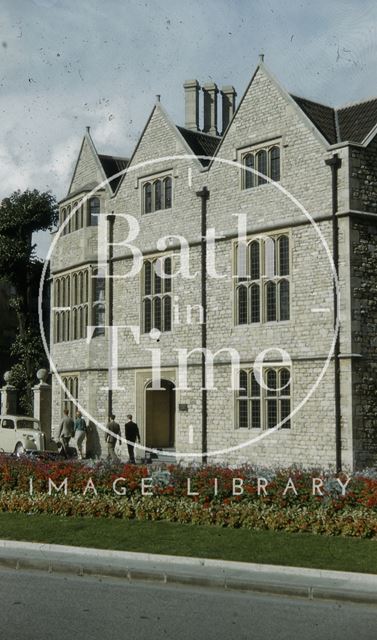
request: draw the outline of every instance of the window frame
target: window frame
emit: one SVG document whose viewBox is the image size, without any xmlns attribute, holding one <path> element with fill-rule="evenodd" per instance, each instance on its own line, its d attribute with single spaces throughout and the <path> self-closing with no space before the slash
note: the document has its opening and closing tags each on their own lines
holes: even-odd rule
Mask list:
<svg viewBox="0 0 377 640">
<path fill-rule="evenodd" d="M 238 280 L 238 239 L 234 239 L 232 244 L 233 302 L 233 327 L 244 326 L 279 325 L 291 322 L 293 318 L 292 311 L 292 256 L 293 246 L 291 229 L 282 229 L 275 233 L 257 234 L 246 237 L 246 268 L 250 275 L 251 269 L 251 247 L 255 241 L 259 243 L 259 278 L 252 278 L 248 275 Z M 269 282 L 274 282 L 276 287 L 275 306 L 276 319 L 267 320 L 267 300 L 266 287 Z M 270 237 L 274 243 L 274 276 L 266 276 L 266 253 L 265 249 L 266 241 Z M 252 322 L 250 318 L 251 314 L 251 289 L 256 283 L 259 287 L 259 321 Z M 288 298 L 288 304 L 289 318 L 281 319 L 281 308 L 280 287 L 282 281 L 287 281 L 289 289 Z M 288 273 L 280 274 L 280 240 L 285 236 L 288 240 Z M 238 296 L 238 291 L 243 285 L 247 290 L 246 312 L 247 316 L 246 322 L 239 323 Z"/>
<path fill-rule="evenodd" d="M 173 253 L 169 253 L 151 255 L 143 257 L 143 266 L 140 273 L 140 322 L 141 334 L 148 335 L 152 329 L 157 328 L 161 333 L 168 334 L 173 332 L 173 324 L 174 280 L 174 276 L 169 279 L 161 281 L 166 284 L 160 292 L 155 292 L 155 281 L 156 273 L 153 264 L 160 258 L 166 259 L 170 257 L 171 263 L 171 273 L 174 274 L 175 256 Z M 154 318 L 155 298 L 161 299 L 161 328 L 153 326 Z M 151 263 L 151 280 L 150 293 L 145 294 L 145 264 Z M 145 308 L 147 300 L 150 300 L 150 305 L 151 325 L 150 329 L 145 330 Z M 166 298 L 170 298 L 170 328 L 165 330 L 165 312 Z"/>
<path fill-rule="evenodd" d="M 282 174 L 283 154 L 283 150 L 284 146 L 282 137 L 278 137 L 241 148 L 237 150 L 237 158 L 242 167 L 240 171 L 240 190 L 246 193 L 251 192 L 255 189 L 270 184 L 268 180 L 261 178 L 256 174 L 251 174 L 244 169 L 246 165 L 246 159 L 251 156 L 253 157 L 253 168 L 259 171 L 258 165 L 259 167 L 258 154 L 265 150 L 266 155 L 266 170 L 265 174 L 271 181 L 280 183 Z M 279 149 L 279 177 L 276 181 L 272 179 L 271 164 L 271 153 L 274 148 Z M 249 179 L 253 183 L 247 187 L 246 185 Z M 254 177 L 251 179 L 247 177 L 249 175 Z"/>
<path fill-rule="evenodd" d="M 240 365 L 237 380 L 240 381 L 240 372 L 247 372 L 247 394 L 241 394 L 239 389 L 234 390 L 233 395 L 233 420 L 234 431 L 249 432 L 259 432 L 267 431 L 273 427 L 268 427 L 268 401 L 276 398 L 277 404 L 277 420 L 276 424 L 280 424 L 282 413 L 282 402 L 288 400 L 290 404 L 289 409 L 290 416 L 294 402 L 293 365 L 285 362 L 265 362 L 262 367 L 262 374 L 265 385 L 267 376 L 269 370 L 275 370 L 277 377 L 277 387 L 279 387 L 281 374 L 282 370 L 286 370 L 290 373 L 289 384 L 289 394 L 284 393 L 284 389 L 279 390 L 275 395 L 270 393 L 268 389 L 260 386 L 259 398 L 254 394 L 251 385 L 252 376 L 254 376 L 253 365 L 249 363 Z M 239 405 L 240 401 L 247 401 L 247 416 L 248 426 L 239 426 Z M 252 426 L 252 403 L 259 399 L 259 427 Z M 291 416 L 288 421 L 281 426 L 277 431 L 286 431 L 290 432 L 294 427 Z"/>
<path fill-rule="evenodd" d="M 155 174 L 141 178 L 138 185 L 140 187 L 141 199 L 141 209 L 142 215 L 147 215 L 164 211 L 169 211 L 173 209 L 174 193 L 174 186 L 173 171 L 171 170 L 166 171 L 166 172 Z M 146 189 L 149 184 L 151 190 L 150 199 L 150 210 L 147 210 L 146 203 Z M 156 209 L 156 195 L 157 183 L 160 183 L 160 207 Z M 166 194 L 166 186 L 169 179 L 170 179 L 170 206 L 166 206 L 167 201 Z"/>
</svg>

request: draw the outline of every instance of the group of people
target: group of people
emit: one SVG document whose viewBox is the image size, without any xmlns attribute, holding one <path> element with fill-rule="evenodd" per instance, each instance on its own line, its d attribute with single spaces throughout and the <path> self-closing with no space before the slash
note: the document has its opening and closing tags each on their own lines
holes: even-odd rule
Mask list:
<svg viewBox="0 0 377 640">
<path fill-rule="evenodd" d="M 76 441 L 77 454 L 79 459 L 83 459 L 83 445 L 87 435 L 88 429 L 85 421 L 80 411 L 76 411 L 76 419 L 74 420 L 70 417 L 68 409 L 65 409 L 63 418 L 60 425 L 58 436 L 62 446 L 62 453 L 67 458 L 71 457 L 69 442 L 74 437 Z M 117 443 L 121 444 L 121 429 L 119 423 L 116 422 L 116 416 L 112 414 L 108 418 L 106 437 L 106 441 L 108 448 L 108 458 L 115 461 L 118 460 L 115 449 Z M 128 454 L 130 463 L 135 464 L 134 446 L 136 441 L 140 442 L 140 433 L 137 425 L 132 419 L 132 415 L 128 413 L 125 425 L 125 437 L 127 441 Z"/>
</svg>

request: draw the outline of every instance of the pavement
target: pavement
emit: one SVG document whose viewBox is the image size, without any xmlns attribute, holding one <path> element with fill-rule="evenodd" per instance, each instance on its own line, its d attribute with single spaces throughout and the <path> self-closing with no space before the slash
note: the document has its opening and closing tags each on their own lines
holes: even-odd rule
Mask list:
<svg viewBox="0 0 377 640">
<path fill-rule="evenodd" d="M 6 540 L 0 540 L 0 567 L 17 570 L 34 570 L 83 576 L 99 576 L 125 579 L 129 582 L 150 581 L 170 585 L 178 584 L 188 586 L 205 587 L 299 597 L 311 600 L 334 600 L 377 605 L 377 575 L 302 568 L 197 558 L 117 551 Z"/>
</svg>

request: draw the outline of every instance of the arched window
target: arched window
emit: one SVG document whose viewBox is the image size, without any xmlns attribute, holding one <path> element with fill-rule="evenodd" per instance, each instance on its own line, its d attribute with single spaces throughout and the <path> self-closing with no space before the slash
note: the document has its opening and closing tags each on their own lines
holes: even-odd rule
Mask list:
<svg viewBox="0 0 377 640">
<path fill-rule="evenodd" d="M 248 319 L 247 318 L 247 287 L 244 285 L 240 285 L 237 289 L 237 306 L 238 324 L 247 324 Z"/>
<path fill-rule="evenodd" d="M 144 263 L 144 295 L 151 295 L 152 291 L 152 264 L 149 260 Z"/>
<path fill-rule="evenodd" d="M 144 331 L 145 333 L 149 333 L 151 331 L 152 327 L 152 303 L 150 298 L 145 298 L 143 302 L 143 307 L 144 327 Z"/>
<path fill-rule="evenodd" d="M 266 285 L 266 318 L 267 322 L 276 320 L 276 283 L 272 281 L 268 281 Z"/>
<path fill-rule="evenodd" d="M 257 153 L 257 168 L 258 172 L 263 175 L 258 175 L 258 185 L 260 185 L 266 183 L 266 180 L 264 176 L 267 175 L 267 153 L 265 149 L 261 150 Z"/>
<path fill-rule="evenodd" d="M 163 313 L 164 331 L 171 331 L 171 297 L 166 295 L 163 299 Z"/>
<path fill-rule="evenodd" d="M 250 323 L 260 323 L 260 289 L 259 285 L 254 283 L 250 288 Z"/>
<path fill-rule="evenodd" d="M 286 236 L 281 236 L 278 241 L 279 249 L 279 275 L 284 276 L 289 274 L 289 238 Z"/>
<path fill-rule="evenodd" d="M 241 369 L 239 377 L 239 383 L 240 389 L 239 389 L 238 410 L 238 428 L 248 428 L 249 424 L 248 413 L 248 375 L 246 371 L 242 370 Z"/>
<path fill-rule="evenodd" d="M 161 293 L 162 291 L 162 283 L 163 283 L 162 279 L 158 273 L 157 274 L 156 263 L 154 263 L 154 293 L 157 294 Z"/>
<path fill-rule="evenodd" d="M 64 223 L 66 218 L 66 208 L 64 208 L 61 210 L 61 214 L 60 221 L 61 226 L 63 226 Z M 62 235 L 65 235 L 67 231 L 65 227 L 62 232 Z"/>
<path fill-rule="evenodd" d="M 279 313 L 281 321 L 289 320 L 290 313 L 289 294 L 289 280 L 284 279 L 279 282 L 279 309 L 280 313 Z"/>
<path fill-rule="evenodd" d="M 275 246 L 275 242 L 273 238 L 267 237 L 264 242 L 265 266 L 265 271 L 264 275 L 269 278 L 274 277 L 276 273 L 276 269 Z"/>
<path fill-rule="evenodd" d="M 254 168 L 254 154 L 250 153 L 245 156 L 244 159 L 245 170 L 244 173 L 244 188 L 246 189 L 254 187 L 256 183 L 256 174 L 252 171 Z"/>
<path fill-rule="evenodd" d="M 164 268 L 165 276 L 171 276 L 172 272 L 172 261 L 170 257 L 166 257 L 164 260 Z M 164 280 L 164 291 L 166 292 L 170 292 L 171 290 L 171 278 L 169 277 L 165 277 Z"/>
<path fill-rule="evenodd" d="M 291 375 L 289 369 L 280 369 L 280 397 L 281 395 L 280 404 L 280 421 L 282 421 L 289 416 L 291 411 L 290 390 L 290 383 Z M 282 428 L 290 428 L 291 424 L 290 419 L 288 419 L 282 424 Z"/>
<path fill-rule="evenodd" d="M 271 180 L 276 181 L 280 181 L 280 148 L 277 146 L 273 146 L 269 151 L 269 167 L 270 169 L 269 173 Z"/>
<path fill-rule="evenodd" d="M 258 241 L 253 241 L 250 245 L 249 251 L 250 259 L 250 277 L 253 281 L 260 278 L 260 246 Z"/>
<path fill-rule="evenodd" d="M 94 197 L 89 199 L 89 208 L 90 226 L 98 226 L 99 222 L 100 206 L 100 200 L 98 197 Z"/>
<path fill-rule="evenodd" d="M 83 301 L 83 273 L 80 271 L 77 276 L 77 283 L 78 293 L 77 300 L 77 304 L 81 304 Z"/>
<path fill-rule="evenodd" d="M 278 423 L 278 411 L 277 390 L 276 392 L 277 384 L 277 372 L 273 369 L 268 369 L 266 372 L 265 382 L 268 389 L 266 390 L 267 426 L 269 428 L 275 427 Z"/>
<path fill-rule="evenodd" d="M 58 307 L 60 306 L 60 279 L 56 279 L 54 283 L 54 294 L 55 306 Z"/>
<path fill-rule="evenodd" d="M 154 328 L 155 328 L 161 331 L 162 329 L 162 323 L 161 302 L 162 302 L 160 297 L 155 297 L 153 301 L 153 317 L 154 315 L 153 322 Z"/>
<path fill-rule="evenodd" d="M 72 282 L 73 290 L 73 303 L 75 306 L 78 302 L 78 291 L 77 274 L 74 274 L 73 277 L 73 284 Z"/>
<path fill-rule="evenodd" d="M 152 210 L 152 187 L 150 183 L 149 182 L 144 185 L 144 213 L 150 213 Z"/>
<path fill-rule="evenodd" d="M 172 181 L 171 177 L 168 177 L 164 179 L 164 208 L 171 208 L 172 204 Z"/>
<path fill-rule="evenodd" d="M 162 208 L 162 185 L 161 180 L 157 180 L 154 184 L 154 207 L 155 211 L 161 210 Z"/>
</svg>

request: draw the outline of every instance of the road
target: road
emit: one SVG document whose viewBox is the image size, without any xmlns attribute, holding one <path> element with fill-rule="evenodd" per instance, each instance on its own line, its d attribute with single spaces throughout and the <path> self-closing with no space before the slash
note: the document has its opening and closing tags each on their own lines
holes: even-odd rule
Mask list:
<svg viewBox="0 0 377 640">
<path fill-rule="evenodd" d="M 375 640 L 377 632 L 377 607 L 373 606 L 299 599 L 201 588 L 161 585 L 154 583 L 129 583 L 124 580 L 9 570 L 0 570 L 0 637 L 15 640 L 138 640 L 146 639 L 160 640 L 229 640 L 291 640 L 297 638 L 303 640 Z"/>
</svg>

